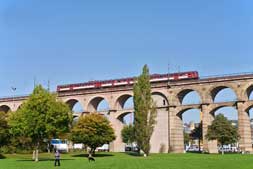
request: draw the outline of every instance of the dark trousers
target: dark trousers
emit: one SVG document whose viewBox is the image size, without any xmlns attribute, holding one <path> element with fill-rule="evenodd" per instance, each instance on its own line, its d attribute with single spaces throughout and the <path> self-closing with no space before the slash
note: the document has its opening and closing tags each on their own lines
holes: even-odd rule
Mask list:
<svg viewBox="0 0 253 169">
<path fill-rule="evenodd" d="M 60 166 L 60 159 L 55 159 L 54 167 L 55 166 Z"/>
</svg>

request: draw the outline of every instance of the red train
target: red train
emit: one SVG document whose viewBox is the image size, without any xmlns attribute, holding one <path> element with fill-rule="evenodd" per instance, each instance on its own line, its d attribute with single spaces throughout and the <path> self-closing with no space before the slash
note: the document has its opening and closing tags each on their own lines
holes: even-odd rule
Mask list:
<svg viewBox="0 0 253 169">
<path fill-rule="evenodd" d="M 83 83 L 74 84 L 62 85 L 57 86 L 57 90 L 58 92 L 65 91 L 74 90 L 85 89 L 98 88 L 109 87 L 127 85 L 132 85 L 134 82 L 135 77 L 130 77 L 132 78 L 126 78 L 110 80 L 98 81 L 91 81 Z M 168 74 L 154 74 L 150 75 L 150 82 L 173 81 L 186 80 L 194 79 L 198 79 L 199 77 L 198 72 L 196 71 L 191 71 L 189 72 L 184 72 Z"/>
</svg>

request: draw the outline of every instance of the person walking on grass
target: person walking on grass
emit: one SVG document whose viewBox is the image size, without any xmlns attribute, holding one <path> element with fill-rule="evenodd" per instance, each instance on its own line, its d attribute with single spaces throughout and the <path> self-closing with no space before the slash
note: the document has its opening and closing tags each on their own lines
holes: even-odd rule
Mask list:
<svg viewBox="0 0 253 169">
<path fill-rule="evenodd" d="M 55 153 L 55 161 L 54 166 L 60 166 L 60 154 L 58 150 L 56 148 Z"/>
</svg>

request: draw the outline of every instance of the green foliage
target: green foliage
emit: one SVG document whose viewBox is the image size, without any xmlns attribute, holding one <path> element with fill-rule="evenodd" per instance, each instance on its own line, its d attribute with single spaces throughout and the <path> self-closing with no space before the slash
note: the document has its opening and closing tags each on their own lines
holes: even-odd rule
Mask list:
<svg viewBox="0 0 253 169">
<path fill-rule="evenodd" d="M 198 125 L 200 126 L 198 126 L 193 130 L 192 131 L 190 134 L 191 138 L 196 139 L 197 139 L 201 140 L 202 138 L 202 122 Z"/>
<path fill-rule="evenodd" d="M 4 112 L 0 112 L 0 153 L 13 153 L 20 152 L 26 148 L 27 149 L 29 149 L 31 146 L 31 139 L 29 138 L 24 137 L 20 136 L 15 137 L 11 137 L 10 132 L 9 133 L 10 128 L 7 121 L 8 117 L 8 114 Z"/>
<path fill-rule="evenodd" d="M 82 143 L 91 148 L 91 153 L 95 153 L 94 152 L 96 148 L 101 146 L 112 141 L 116 138 L 114 134 L 114 131 L 110 124 L 110 123 L 105 117 L 101 115 L 96 113 L 91 113 L 93 114 L 86 115 L 80 118 L 77 123 L 74 127 L 72 131 L 72 141 L 76 142 L 77 143 Z"/>
<path fill-rule="evenodd" d="M 33 92 L 30 96 L 27 101 L 22 104 L 21 108 L 11 114 L 9 118 L 10 132 L 13 137 L 17 138 L 16 141 L 20 142 L 24 141 L 24 144 L 30 144 L 38 149 L 40 144 L 42 144 L 45 139 L 49 139 L 57 136 L 62 133 L 69 131 L 69 125 L 71 124 L 72 118 L 71 112 L 68 106 L 64 103 L 56 100 L 56 94 L 52 94 L 46 90 L 40 85 L 36 86 Z"/>
<path fill-rule="evenodd" d="M 0 147 L 7 144 L 9 139 L 9 127 L 7 121 L 7 113 L 4 112 L 0 112 Z"/>
<path fill-rule="evenodd" d="M 185 132 L 184 133 L 184 142 L 185 146 L 187 143 L 188 145 L 191 140 L 190 135 L 191 134 L 189 134 Z"/>
<path fill-rule="evenodd" d="M 134 142 L 135 140 L 134 130 L 134 126 L 132 125 L 125 125 L 121 132 L 121 134 L 123 142 L 129 144 Z"/>
<path fill-rule="evenodd" d="M 12 137 L 10 140 L 10 144 L 8 144 L 8 146 L 10 149 L 11 150 L 15 152 L 31 152 L 33 148 L 32 139 L 30 137 L 24 136 L 14 136 L 16 137 Z"/>
<path fill-rule="evenodd" d="M 202 129 L 202 121 L 199 125 L 199 126 L 196 127 L 190 134 L 191 139 L 198 139 L 199 152 L 200 151 L 201 151 L 200 143 L 203 138 L 203 136 L 202 132 L 203 134 Z"/>
<path fill-rule="evenodd" d="M 149 155 L 150 147 L 150 139 L 152 135 L 156 121 L 156 114 L 157 116 L 156 106 L 154 102 L 153 101 L 151 93 L 151 88 L 149 70 L 147 65 L 143 66 L 143 70 L 142 74 L 138 77 L 137 82 L 134 86 L 134 110 L 135 114 L 134 119 L 134 128 L 135 136 L 137 144 L 142 151 L 147 155 Z"/>
<path fill-rule="evenodd" d="M 5 146 L 1 146 L 0 151 L 0 153 L 7 154 L 14 153 L 15 151 L 15 147 L 4 145 Z"/>
<path fill-rule="evenodd" d="M 239 137 L 239 135 L 236 127 L 232 125 L 224 115 L 220 114 L 218 115 L 217 115 L 213 121 L 211 126 L 208 127 L 208 129 L 206 137 L 209 140 L 217 140 L 220 145 L 222 146 L 228 144 L 236 143 L 238 141 Z"/>
</svg>

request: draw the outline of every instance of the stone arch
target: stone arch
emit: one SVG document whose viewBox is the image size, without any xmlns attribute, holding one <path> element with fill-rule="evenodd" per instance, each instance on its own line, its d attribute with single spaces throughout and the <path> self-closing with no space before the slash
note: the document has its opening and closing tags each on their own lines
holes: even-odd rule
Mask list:
<svg viewBox="0 0 253 169">
<path fill-rule="evenodd" d="M 161 92 L 157 91 L 154 91 L 150 94 L 152 94 L 153 101 L 155 102 L 157 107 L 165 107 L 169 105 L 168 99 L 167 99 L 166 95 Z"/>
<path fill-rule="evenodd" d="M 123 123 L 125 123 L 124 118 L 125 117 L 128 115 L 130 115 L 134 112 L 125 112 L 121 114 L 116 118 Z M 132 120 L 133 120 L 133 119 L 132 118 Z"/>
<path fill-rule="evenodd" d="M 104 100 L 108 105 L 108 109 L 110 109 L 109 104 L 109 103 L 105 97 L 100 96 L 96 96 L 96 97 L 91 98 L 89 102 L 88 103 L 87 110 L 90 112 L 96 112 L 98 111 L 98 107 L 100 103 Z"/>
<path fill-rule="evenodd" d="M 219 113 L 218 111 L 224 108 L 232 108 L 232 109 L 228 111 L 235 111 L 236 113 L 237 118 L 236 116 L 237 120 L 239 115 L 238 113 L 239 113 L 237 109 L 235 108 L 237 107 L 226 105 L 221 105 L 219 106 L 218 106 L 214 108 L 210 111 L 210 113 L 213 117 L 217 116 L 214 114 L 218 112 Z M 229 119 L 226 115 L 228 114 L 226 111 L 225 113 L 226 109 L 224 112 L 222 112 L 223 115 Z M 232 112 L 229 113 L 230 115 L 231 113 Z M 235 118 L 234 120 L 236 120 Z"/>
<path fill-rule="evenodd" d="M 5 112 L 6 113 L 12 110 L 11 109 L 8 105 L 1 105 L 0 108 L 0 112 Z"/>
<path fill-rule="evenodd" d="M 23 103 L 22 103 L 18 105 L 17 106 L 17 110 L 19 110 L 23 105 Z"/>
<path fill-rule="evenodd" d="M 124 95 L 120 95 L 116 100 L 115 107 L 117 110 L 121 110 L 124 109 L 124 106 L 128 99 L 129 99 L 134 96 L 130 94 L 122 94 Z"/>
<path fill-rule="evenodd" d="M 220 109 L 226 107 L 231 107 L 226 105 L 220 105 L 222 106 L 218 106 L 214 108 L 210 111 L 210 114 L 213 116 L 215 116 L 215 112 Z"/>
<path fill-rule="evenodd" d="M 182 120 L 182 115 L 186 112 L 190 110 L 197 110 L 201 111 L 201 109 L 196 107 L 187 107 L 189 108 L 185 108 L 179 111 L 176 115 Z"/>
<path fill-rule="evenodd" d="M 253 84 L 252 84 L 246 88 L 246 95 L 248 100 L 253 100 Z"/>
<path fill-rule="evenodd" d="M 185 142 L 184 137 L 185 133 L 186 134 L 190 135 L 193 130 L 197 127 L 200 126 L 202 129 L 203 127 L 203 126 L 201 122 L 201 109 L 198 107 L 193 106 L 195 107 L 190 107 L 184 108 L 177 113 L 176 116 L 177 117 L 176 120 L 178 124 L 177 124 L 176 128 L 178 136 L 180 139 L 178 141 L 179 146 L 180 144 L 180 148 L 183 152 L 183 150 L 187 151 L 188 149 L 186 148 L 192 145 L 198 146 L 200 151 L 201 146 L 199 143 L 204 140 L 202 139 L 195 138 L 193 143 L 187 142 Z M 183 116 L 185 115 L 188 114 L 188 116 L 184 117 Z"/>
<path fill-rule="evenodd" d="M 81 116 L 74 113 L 72 117 L 73 118 L 72 122 L 72 126 L 73 125 L 77 124 L 78 121 Z"/>
<path fill-rule="evenodd" d="M 191 89 L 184 89 L 180 91 L 177 95 L 177 97 L 181 105 L 183 104 L 183 100 L 184 100 L 186 96 L 187 98 L 187 95 L 193 92 L 195 92 L 199 98 L 198 98 L 200 103 L 197 104 L 199 104 L 203 102 L 203 97 L 201 96 L 201 92 L 197 91 L 199 90 Z"/>
<path fill-rule="evenodd" d="M 79 103 L 78 107 L 79 105 L 82 110 L 79 111 L 84 111 L 84 109 L 81 103 L 82 102 L 77 99 L 73 98 L 72 98 L 66 101 L 64 102 L 69 105 L 69 108 L 73 111 L 75 110 L 73 110 L 77 103 L 78 104 Z"/>
<path fill-rule="evenodd" d="M 233 93 L 236 98 L 235 98 L 237 101 L 238 97 L 237 93 L 233 86 L 227 85 L 219 85 L 221 86 L 216 86 L 211 88 L 210 90 L 210 94 L 212 99 L 212 102 L 216 102 L 215 100 L 217 95 L 222 91 L 225 89 L 229 89 L 231 94 Z M 235 101 L 234 99 L 233 101 Z"/>
<path fill-rule="evenodd" d="M 247 107 L 246 107 L 245 111 L 249 113 L 250 109 L 253 109 L 253 104 L 251 105 L 250 105 Z"/>
</svg>

